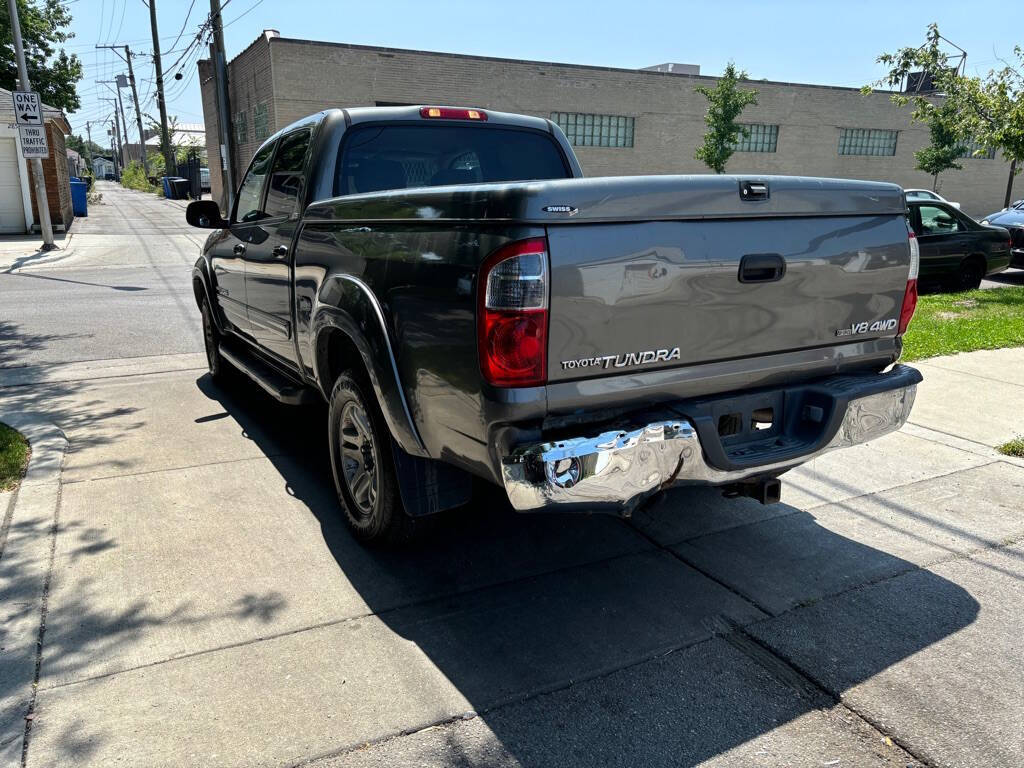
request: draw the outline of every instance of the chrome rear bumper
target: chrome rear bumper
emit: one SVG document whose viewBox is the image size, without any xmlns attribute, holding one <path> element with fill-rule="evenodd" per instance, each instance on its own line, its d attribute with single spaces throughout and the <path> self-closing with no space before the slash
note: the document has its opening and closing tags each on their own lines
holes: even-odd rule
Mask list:
<svg viewBox="0 0 1024 768">
<path fill-rule="evenodd" d="M 916 383 L 858 397 L 854 393 L 844 402 L 845 410 L 833 437 L 805 454 L 780 461 L 724 470 L 709 464 L 696 427 L 686 418 L 657 421 L 638 428 L 608 431 L 595 436 L 558 440 L 516 449 L 502 464 L 503 481 L 510 502 L 517 511 L 558 510 L 583 510 L 627 513 L 646 498 L 667 487 L 686 484 L 725 485 L 760 477 L 770 477 L 832 450 L 866 442 L 899 429 L 907 421 L 916 395 Z M 921 375 L 905 366 L 897 367 L 913 373 L 917 382 Z"/>
</svg>

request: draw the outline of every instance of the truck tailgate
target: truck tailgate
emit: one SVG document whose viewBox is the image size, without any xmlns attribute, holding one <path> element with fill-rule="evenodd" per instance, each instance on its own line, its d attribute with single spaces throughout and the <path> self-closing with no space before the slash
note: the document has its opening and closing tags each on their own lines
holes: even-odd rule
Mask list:
<svg viewBox="0 0 1024 768">
<path fill-rule="evenodd" d="M 905 220 L 888 202 L 876 213 L 827 210 L 821 215 L 758 215 L 672 220 L 581 222 L 547 227 L 552 272 L 548 361 L 548 381 L 590 378 L 844 344 L 895 335 L 909 269 L 909 250 Z"/>
</svg>

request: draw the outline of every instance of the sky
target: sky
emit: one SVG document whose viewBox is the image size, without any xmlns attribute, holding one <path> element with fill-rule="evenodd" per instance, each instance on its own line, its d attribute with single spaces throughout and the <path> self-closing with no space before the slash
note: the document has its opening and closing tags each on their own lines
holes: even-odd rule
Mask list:
<svg viewBox="0 0 1024 768">
<path fill-rule="evenodd" d="M 702 74 L 717 75 L 731 59 L 752 78 L 857 87 L 877 79 L 883 71 L 874 61 L 879 53 L 923 42 L 928 23 L 937 22 L 943 35 L 968 52 L 967 73 L 983 74 L 1012 56 L 1014 45 L 1023 44 L 1024 6 L 1017 0 L 932 1 L 928 3 L 863 0 L 804 2 L 796 0 L 709 2 L 650 2 L 643 0 L 517 0 L 502 2 L 365 0 L 222 0 L 228 58 L 238 54 L 266 29 L 276 29 L 285 37 L 636 69 L 668 61 L 699 64 Z M 82 59 L 85 74 L 77 89 L 83 106 L 70 117 L 74 133 L 85 136 L 85 121 L 110 120 L 111 107 L 99 99 L 113 96 L 107 85 L 94 83 L 126 71 L 126 64 L 111 50 L 95 50 L 95 44 L 129 44 L 138 56 L 133 59 L 143 114 L 157 115 L 152 58 L 153 45 L 148 8 L 141 0 L 64 0 L 72 13 L 74 38 L 65 47 Z M 189 47 L 210 11 L 207 0 L 156 0 L 168 111 L 182 123 L 203 122 L 195 59 L 208 57 L 208 45 Z M 130 91 L 122 93 L 131 124 Z"/>
</svg>

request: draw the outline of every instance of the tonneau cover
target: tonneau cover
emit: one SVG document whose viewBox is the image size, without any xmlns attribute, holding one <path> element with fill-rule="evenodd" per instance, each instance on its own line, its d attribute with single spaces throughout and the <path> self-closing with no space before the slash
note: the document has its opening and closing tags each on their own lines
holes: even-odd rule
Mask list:
<svg viewBox="0 0 1024 768">
<path fill-rule="evenodd" d="M 632 221 L 679 220 L 904 214 L 907 208 L 901 187 L 892 183 L 790 176 L 724 175 L 668 175 L 590 178 L 412 188 L 334 198 L 312 204 L 304 216 L 311 220 L 373 221 L 431 220 L 436 221 L 486 220 L 543 224 L 565 224 Z M 769 192 L 766 200 L 745 200 L 740 196 L 743 183 L 765 184 Z"/>
</svg>

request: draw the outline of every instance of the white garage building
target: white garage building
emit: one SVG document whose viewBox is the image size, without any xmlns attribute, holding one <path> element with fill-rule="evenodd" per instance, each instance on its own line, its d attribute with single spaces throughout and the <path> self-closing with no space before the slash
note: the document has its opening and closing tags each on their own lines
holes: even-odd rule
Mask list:
<svg viewBox="0 0 1024 768">
<path fill-rule="evenodd" d="M 36 219 L 32 185 L 29 172 L 29 162 L 22 157 L 18 131 L 15 122 L 11 91 L 0 88 L 0 234 L 23 233 L 31 232 Z M 43 162 L 51 220 L 56 230 L 65 229 L 71 221 L 70 194 L 64 137 L 70 128 L 63 111 L 44 104 L 43 111 L 50 148 L 50 157 Z"/>
</svg>

